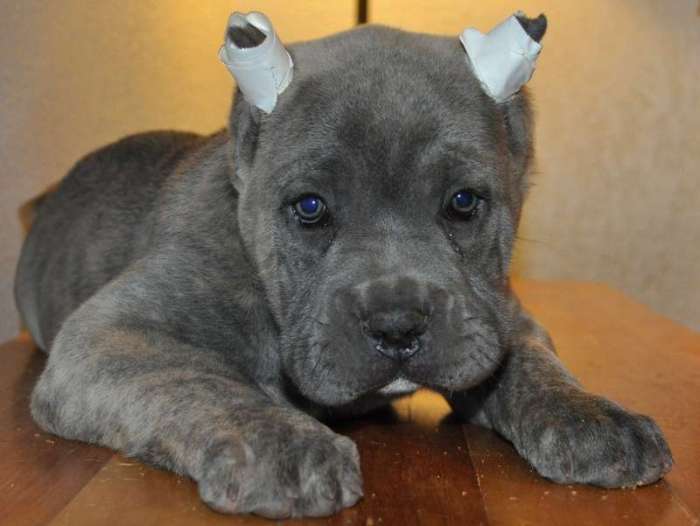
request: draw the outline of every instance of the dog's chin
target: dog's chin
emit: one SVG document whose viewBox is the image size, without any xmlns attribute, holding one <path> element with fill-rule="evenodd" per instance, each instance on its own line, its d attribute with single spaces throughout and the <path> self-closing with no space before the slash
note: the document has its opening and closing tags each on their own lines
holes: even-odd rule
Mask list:
<svg viewBox="0 0 700 526">
<path fill-rule="evenodd" d="M 387 401 L 412 394 L 421 388 L 426 388 L 442 393 L 451 393 L 469 389 L 480 383 L 493 372 L 489 370 L 470 371 L 460 376 L 450 375 L 446 377 L 417 378 L 398 368 L 391 373 L 387 372 L 379 377 L 371 380 L 365 377 L 359 382 L 348 381 L 347 375 L 344 379 L 337 378 L 333 381 L 327 381 L 322 385 L 302 381 L 297 384 L 300 391 L 308 400 L 325 407 L 341 410 L 358 406 L 376 405 L 382 400 Z"/>
<path fill-rule="evenodd" d="M 453 370 L 448 374 L 430 374 L 426 375 L 416 374 L 411 374 L 410 368 L 395 367 L 384 371 L 370 379 L 367 375 L 359 378 L 350 374 L 340 375 L 331 380 L 328 376 L 321 376 L 325 381 L 319 383 L 319 377 L 311 375 L 300 378 L 295 382 L 300 392 L 309 400 L 317 404 L 328 407 L 335 407 L 346 406 L 365 399 L 386 398 L 391 399 L 411 394 L 423 387 L 440 392 L 456 392 L 469 389 L 481 383 L 493 373 L 493 369 L 476 367 L 468 369 L 457 375 Z"/>
<path fill-rule="evenodd" d="M 348 406 L 367 399 L 394 398 L 410 394 L 422 386 L 399 373 L 398 369 L 391 372 L 387 372 L 373 379 L 365 378 L 358 382 L 348 382 L 346 377 L 345 381 L 338 379 L 333 382 L 327 382 L 323 385 L 310 385 L 302 381 L 298 387 L 302 394 L 315 403 L 328 407 L 335 407 Z"/>
</svg>

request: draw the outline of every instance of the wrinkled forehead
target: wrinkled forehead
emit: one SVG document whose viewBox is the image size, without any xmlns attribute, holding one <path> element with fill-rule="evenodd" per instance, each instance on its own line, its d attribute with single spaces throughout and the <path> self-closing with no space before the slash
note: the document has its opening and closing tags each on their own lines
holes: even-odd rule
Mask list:
<svg viewBox="0 0 700 526">
<path fill-rule="evenodd" d="M 263 117 L 262 133 L 265 137 L 259 147 L 273 149 L 270 153 L 287 152 L 286 158 L 307 154 L 325 157 L 330 149 L 379 165 L 395 156 L 404 157 L 426 151 L 449 150 L 453 156 L 476 158 L 492 156 L 500 139 L 501 122 L 496 105 L 482 90 L 468 67 L 463 49 L 457 38 L 440 37 L 409 33 L 382 27 L 365 27 L 325 39 L 296 45 L 290 48 L 295 64 L 294 81 L 281 96 L 274 112 Z M 269 155 L 276 162 L 285 162 L 280 155 Z"/>
</svg>

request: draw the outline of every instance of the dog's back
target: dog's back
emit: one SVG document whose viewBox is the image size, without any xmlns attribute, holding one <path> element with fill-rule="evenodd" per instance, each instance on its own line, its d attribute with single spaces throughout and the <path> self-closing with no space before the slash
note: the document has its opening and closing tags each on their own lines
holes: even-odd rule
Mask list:
<svg viewBox="0 0 700 526">
<path fill-rule="evenodd" d="M 19 214 L 29 232 L 18 263 L 15 285 L 16 303 L 24 322 L 38 346 L 48 351 L 53 339 L 66 317 L 89 297 L 137 258 L 148 243 L 152 212 L 160 189 L 179 160 L 202 139 L 199 135 L 177 132 L 153 132 L 129 136 L 89 154 L 77 163 L 62 181 L 22 207 Z"/>
</svg>

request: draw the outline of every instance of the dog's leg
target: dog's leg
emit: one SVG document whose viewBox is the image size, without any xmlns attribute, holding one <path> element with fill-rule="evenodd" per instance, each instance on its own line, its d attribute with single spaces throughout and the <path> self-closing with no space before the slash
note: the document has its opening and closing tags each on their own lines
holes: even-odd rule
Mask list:
<svg viewBox="0 0 700 526">
<path fill-rule="evenodd" d="M 42 428 L 64 437 L 105 445 L 129 455 L 193 477 L 203 500 L 218 511 L 240 513 L 251 512 L 270 517 L 329 515 L 356 502 L 362 494 L 358 452 L 353 441 L 336 434 L 316 420 L 281 401 L 274 401 L 233 366 L 229 356 L 194 347 L 162 332 L 139 319 L 122 317 L 123 298 L 110 291 L 96 295 L 66 321 L 53 345 L 47 366 L 33 393 L 32 414 Z"/>
<path fill-rule="evenodd" d="M 494 377 L 474 390 L 453 395 L 452 404 L 457 412 L 477 423 L 495 430 L 512 442 L 518 451 L 541 475 L 561 483 L 585 483 L 608 487 L 630 487 L 654 482 L 670 470 L 672 463 L 671 453 L 659 428 L 649 417 L 629 412 L 620 406 L 599 396 L 587 393 L 559 361 L 550 338 L 544 329 L 524 312 L 520 315 L 518 332 L 506 361 Z"/>
</svg>

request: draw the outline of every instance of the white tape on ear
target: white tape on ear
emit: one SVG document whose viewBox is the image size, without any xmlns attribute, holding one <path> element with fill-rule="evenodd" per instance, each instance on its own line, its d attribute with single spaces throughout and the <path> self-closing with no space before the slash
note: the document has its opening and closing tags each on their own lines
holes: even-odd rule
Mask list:
<svg viewBox="0 0 700 526">
<path fill-rule="evenodd" d="M 485 91 L 497 102 L 504 102 L 514 95 L 531 77 L 535 68 L 535 63 L 541 49 L 541 45 L 530 37 L 525 31 L 515 16 L 511 16 L 485 35 L 472 28 L 465 29 L 459 37 L 469 57 L 470 65 Z"/>
<path fill-rule="evenodd" d="M 225 42 L 219 52 L 219 58 L 227 67 L 235 79 L 246 100 L 251 104 L 269 114 L 276 105 L 278 96 L 286 89 L 293 77 L 293 60 L 279 39 L 270 21 L 264 14 L 257 12 L 245 14 L 235 12 L 229 17 Z M 250 47 L 239 47 L 230 37 L 231 28 L 253 26 L 266 37 L 257 45 Z"/>
</svg>

